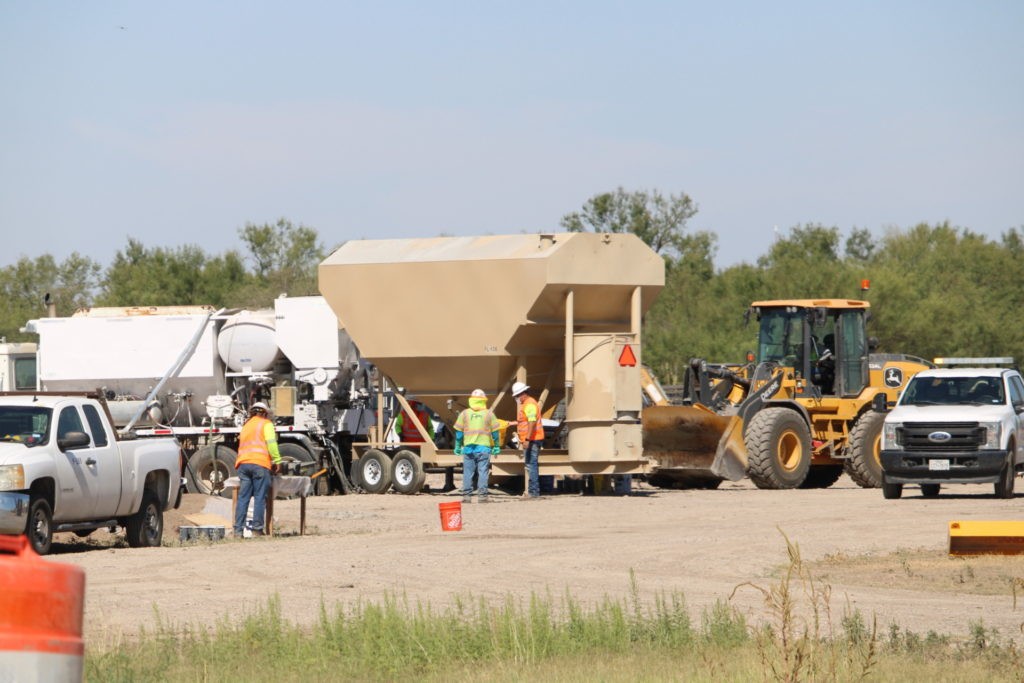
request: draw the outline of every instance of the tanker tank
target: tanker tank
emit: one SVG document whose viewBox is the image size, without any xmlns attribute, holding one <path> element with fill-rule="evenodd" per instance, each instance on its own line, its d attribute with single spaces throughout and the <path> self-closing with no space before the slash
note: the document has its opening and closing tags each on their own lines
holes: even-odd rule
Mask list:
<svg viewBox="0 0 1024 683">
<path fill-rule="evenodd" d="M 551 407 L 566 396 L 569 460 L 601 462 L 640 461 L 640 321 L 664 285 L 664 260 L 633 234 L 561 233 L 348 241 L 320 264 L 319 288 L 367 360 L 450 423 L 472 389 L 482 388 L 492 400 L 515 380 L 524 381 Z M 508 394 L 496 407 L 498 416 L 514 419 L 515 408 Z M 589 471 L 628 471 L 596 465 Z"/>
</svg>

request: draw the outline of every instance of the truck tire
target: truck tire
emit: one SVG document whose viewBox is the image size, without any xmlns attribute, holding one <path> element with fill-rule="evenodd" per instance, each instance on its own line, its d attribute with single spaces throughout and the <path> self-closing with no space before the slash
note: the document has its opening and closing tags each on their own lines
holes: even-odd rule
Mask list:
<svg viewBox="0 0 1024 683">
<path fill-rule="evenodd" d="M 305 447 L 300 444 L 292 442 L 283 442 L 279 444 L 279 452 L 283 462 L 315 463 L 315 457 Z"/>
<path fill-rule="evenodd" d="M 792 489 L 800 486 L 807 477 L 811 459 L 810 434 L 808 426 L 799 413 L 787 408 L 774 407 L 761 410 L 750 420 L 744 436 L 748 453 L 748 475 L 757 487 L 763 489 Z"/>
<path fill-rule="evenodd" d="M 883 474 L 882 489 L 884 498 L 893 500 L 902 498 L 903 484 L 891 483 L 886 482 Z"/>
<path fill-rule="evenodd" d="M 127 541 L 130 547 L 136 548 L 141 547 L 160 547 L 162 540 L 163 526 L 163 512 L 158 497 L 150 489 L 144 491 L 140 508 L 135 514 L 128 518 L 126 527 L 127 533 Z"/>
<path fill-rule="evenodd" d="M 810 467 L 806 478 L 799 488 L 804 489 L 827 488 L 833 485 L 842 475 L 845 468 L 841 465 L 820 465 Z"/>
<path fill-rule="evenodd" d="M 422 490 L 425 480 L 425 473 L 420 456 L 412 451 L 405 449 L 398 451 L 393 458 L 392 471 L 393 488 L 399 493 L 409 495 L 415 494 Z"/>
<path fill-rule="evenodd" d="M 187 488 L 190 493 L 197 493 L 208 495 L 219 494 L 223 497 L 231 497 L 223 485 L 225 480 L 237 474 L 234 465 L 237 454 L 233 449 L 222 445 L 201 447 L 189 458 L 187 470 Z"/>
<path fill-rule="evenodd" d="M 354 467 L 358 474 L 358 479 L 363 490 L 369 493 L 384 493 L 390 488 L 392 481 L 392 464 L 390 458 L 382 451 L 375 449 L 369 449 L 364 452 Z"/>
<path fill-rule="evenodd" d="M 1011 460 L 1005 466 L 999 480 L 994 485 L 994 494 L 996 498 L 1005 499 L 1013 499 L 1014 493 L 1016 472 Z M 1014 447 L 1012 443 L 1010 445 L 1010 458 L 1012 459 L 1014 451 Z"/>
<path fill-rule="evenodd" d="M 882 470 L 880 458 L 882 428 L 885 417 L 883 413 L 868 411 L 857 419 L 850 433 L 850 456 L 845 463 L 846 471 L 854 482 L 863 488 L 876 488 L 882 485 Z"/>
<path fill-rule="evenodd" d="M 922 484 L 920 485 L 922 497 L 926 498 L 938 498 L 941 488 L 941 484 Z"/>
<path fill-rule="evenodd" d="M 45 498 L 33 496 L 30 503 L 29 513 L 26 525 L 26 535 L 33 550 L 40 555 L 46 555 L 51 551 L 53 527 L 51 506 Z"/>
</svg>

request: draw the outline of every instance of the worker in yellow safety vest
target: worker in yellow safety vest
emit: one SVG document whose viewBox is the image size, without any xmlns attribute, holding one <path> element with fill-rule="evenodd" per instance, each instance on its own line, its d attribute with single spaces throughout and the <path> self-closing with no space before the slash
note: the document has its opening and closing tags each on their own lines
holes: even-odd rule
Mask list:
<svg viewBox="0 0 1024 683">
<path fill-rule="evenodd" d="M 459 414 L 454 425 L 455 435 L 455 454 L 463 456 L 462 500 L 467 503 L 471 501 L 474 474 L 477 479 L 478 502 L 485 504 L 488 500 L 488 482 L 491 456 L 500 454 L 500 432 L 501 426 L 499 420 L 487 406 L 486 393 L 481 389 L 474 389 L 468 400 L 469 407 Z"/>
<path fill-rule="evenodd" d="M 425 442 L 416 426 L 414 420 L 407 416 L 407 411 L 403 410 L 396 419 L 395 430 L 401 442 L 418 443 Z M 434 439 L 434 429 L 430 414 L 422 402 L 414 399 L 408 399 L 408 403 L 432 440 Z"/>
<path fill-rule="evenodd" d="M 517 403 L 517 432 L 519 443 L 523 456 L 527 482 L 524 494 L 528 499 L 535 499 L 540 497 L 539 471 L 539 454 L 544 438 L 544 432 L 539 404 L 537 400 L 527 394 L 530 387 L 524 383 L 516 381 L 512 387 L 512 395 Z"/>
<path fill-rule="evenodd" d="M 239 538 L 243 536 L 250 500 L 253 500 L 252 534 L 256 536 L 263 535 L 266 499 L 271 485 L 271 476 L 280 469 L 281 457 L 278 447 L 274 425 L 269 418 L 269 408 L 263 402 L 255 402 L 250 409 L 250 419 L 243 425 L 239 438 L 239 446 L 235 466 L 240 482 L 234 522 L 234 535 Z"/>
</svg>

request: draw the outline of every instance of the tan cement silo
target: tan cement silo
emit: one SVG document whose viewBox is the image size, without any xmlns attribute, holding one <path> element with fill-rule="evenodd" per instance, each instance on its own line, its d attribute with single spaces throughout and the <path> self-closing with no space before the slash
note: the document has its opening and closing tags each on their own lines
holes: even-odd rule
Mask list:
<svg viewBox="0 0 1024 683">
<path fill-rule="evenodd" d="M 559 233 L 388 240 L 347 241 L 319 266 L 319 289 L 365 357 L 444 418 L 453 418 L 449 400 L 457 407 L 474 388 L 482 388 L 492 399 L 515 379 L 524 381 L 551 406 L 568 393 L 569 460 L 640 460 L 639 425 L 640 396 L 638 367 L 617 362 L 630 354 L 640 361 L 640 320 L 664 285 L 663 259 L 632 234 Z M 515 418 L 512 402 L 508 398 L 494 408 L 500 417 Z M 592 440 L 587 434 L 597 430 L 606 432 Z"/>
</svg>

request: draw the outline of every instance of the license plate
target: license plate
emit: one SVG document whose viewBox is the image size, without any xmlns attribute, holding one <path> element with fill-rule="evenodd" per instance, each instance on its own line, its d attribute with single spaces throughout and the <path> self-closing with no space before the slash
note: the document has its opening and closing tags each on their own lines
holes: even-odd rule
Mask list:
<svg viewBox="0 0 1024 683">
<path fill-rule="evenodd" d="M 950 459 L 933 459 L 929 461 L 929 470 L 933 470 L 946 471 L 950 470 Z"/>
</svg>

